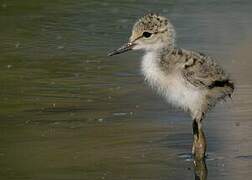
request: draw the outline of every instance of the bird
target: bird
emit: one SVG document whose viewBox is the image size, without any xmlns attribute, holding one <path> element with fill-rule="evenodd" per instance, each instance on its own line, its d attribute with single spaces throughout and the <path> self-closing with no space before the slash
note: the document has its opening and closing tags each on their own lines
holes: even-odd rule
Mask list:
<svg viewBox="0 0 252 180">
<path fill-rule="evenodd" d="M 225 100 L 232 95 L 235 88 L 234 83 L 220 65 L 217 64 L 215 59 L 202 53 L 177 47 L 175 42 L 176 36 L 176 32 L 173 25 L 169 19 L 156 13 L 148 13 L 139 19 L 133 26 L 131 35 L 128 42 L 119 48 L 108 53 L 108 56 L 113 56 L 131 50 L 142 50 L 144 53 L 141 63 L 141 71 L 147 83 L 169 102 L 171 104 L 189 113 L 192 119 L 193 138 L 192 149 L 192 155 L 198 159 L 202 159 L 205 158 L 207 144 L 202 125 L 202 121 L 208 111 L 212 109 L 219 101 Z"/>
</svg>

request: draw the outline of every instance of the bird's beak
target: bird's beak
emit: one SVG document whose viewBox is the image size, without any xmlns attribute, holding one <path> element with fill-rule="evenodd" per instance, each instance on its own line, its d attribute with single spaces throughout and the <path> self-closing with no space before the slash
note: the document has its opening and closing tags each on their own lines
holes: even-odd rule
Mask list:
<svg viewBox="0 0 252 180">
<path fill-rule="evenodd" d="M 117 49 L 109 53 L 108 52 L 108 56 L 112 56 L 118 54 L 123 53 L 127 51 L 132 50 L 132 49 L 135 45 L 135 43 L 130 42 L 125 44 L 124 45 Z"/>
</svg>

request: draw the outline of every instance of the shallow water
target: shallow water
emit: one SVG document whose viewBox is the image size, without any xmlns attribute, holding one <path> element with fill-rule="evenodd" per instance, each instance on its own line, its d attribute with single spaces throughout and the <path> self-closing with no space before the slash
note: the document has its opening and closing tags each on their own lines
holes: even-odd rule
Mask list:
<svg viewBox="0 0 252 180">
<path fill-rule="evenodd" d="M 192 138 L 190 117 L 182 112 L 171 107 L 146 86 L 139 72 L 139 66 L 141 53 L 128 53 L 120 56 L 106 57 L 106 53 L 127 41 L 131 27 L 135 20 L 149 10 L 158 12 L 170 18 L 177 30 L 177 44 L 181 47 L 198 51 L 215 56 L 230 74 L 236 84 L 236 91 L 232 100 L 219 105 L 209 113 L 204 123 L 208 144 L 208 156 L 207 161 L 208 179 L 222 180 L 249 179 L 252 175 L 252 144 L 251 140 L 252 94 L 251 61 L 252 3 L 248 1 L 210 1 L 206 2 L 193 0 L 187 1 L 118 1 L 58 0 L 52 1 L 46 0 L 30 1 L 0 1 L 0 86 L 0 114 L 1 118 L 0 127 L 0 179 L 159 179 L 194 179 L 194 172 L 190 156 Z"/>
</svg>

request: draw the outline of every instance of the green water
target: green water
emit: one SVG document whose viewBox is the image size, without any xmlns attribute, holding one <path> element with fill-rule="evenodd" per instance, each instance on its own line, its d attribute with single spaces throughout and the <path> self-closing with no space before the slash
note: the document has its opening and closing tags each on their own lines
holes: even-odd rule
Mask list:
<svg viewBox="0 0 252 180">
<path fill-rule="evenodd" d="M 203 1 L 196 0 L 184 1 L 150 0 L 110 1 L 80 0 L 71 1 L 63 0 L 33 0 L 29 1 L 11 0 L 0 0 L 0 118 L 0 179 L 72 179 L 173 179 L 194 179 L 193 163 L 186 157 L 191 150 L 192 135 L 190 116 L 169 106 L 145 84 L 139 70 L 141 52 L 135 52 L 113 57 L 106 57 L 108 51 L 118 47 L 128 39 L 132 25 L 136 19 L 149 11 L 159 12 L 163 15 L 170 17 L 177 30 L 177 44 L 181 47 L 199 51 L 217 58 L 230 74 L 236 84 L 236 91 L 232 101 L 218 105 L 206 118 L 204 125 L 208 141 L 208 157 L 207 161 L 208 179 L 223 180 L 249 179 L 252 175 L 251 133 L 252 123 L 252 92 L 251 63 L 252 1 L 219 1 L 215 0 Z"/>
</svg>

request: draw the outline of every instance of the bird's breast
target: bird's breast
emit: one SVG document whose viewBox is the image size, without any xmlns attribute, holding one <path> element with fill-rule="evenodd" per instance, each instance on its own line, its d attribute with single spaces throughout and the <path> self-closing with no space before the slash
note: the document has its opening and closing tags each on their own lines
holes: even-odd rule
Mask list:
<svg viewBox="0 0 252 180">
<path fill-rule="evenodd" d="M 169 72 L 164 72 L 161 68 L 159 62 L 158 56 L 154 53 L 148 53 L 143 57 L 142 64 L 142 68 L 141 68 L 144 76 L 147 82 L 163 96 L 172 104 L 176 106 L 178 106 L 186 110 L 190 109 L 191 110 L 197 109 L 202 103 L 202 97 L 204 96 L 204 92 L 201 90 L 187 83 L 186 81 L 181 74 L 180 70 L 176 70 Z"/>
</svg>

